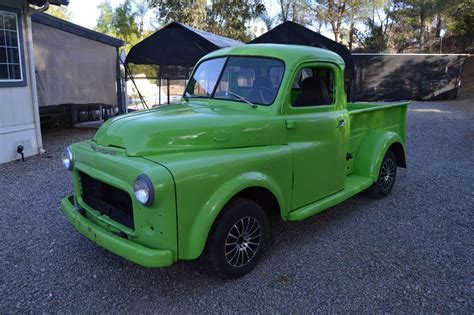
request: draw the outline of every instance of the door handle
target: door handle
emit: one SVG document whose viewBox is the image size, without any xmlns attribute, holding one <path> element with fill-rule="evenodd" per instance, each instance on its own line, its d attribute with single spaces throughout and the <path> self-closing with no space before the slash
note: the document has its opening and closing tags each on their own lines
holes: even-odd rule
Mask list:
<svg viewBox="0 0 474 315">
<path fill-rule="evenodd" d="M 337 128 L 341 128 L 345 126 L 346 122 L 343 118 L 342 121 L 341 119 L 336 127 Z"/>
<path fill-rule="evenodd" d="M 295 129 L 296 127 L 296 122 L 293 120 L 286 120 L 286 125 L 287 129 Z"/>
</svg>

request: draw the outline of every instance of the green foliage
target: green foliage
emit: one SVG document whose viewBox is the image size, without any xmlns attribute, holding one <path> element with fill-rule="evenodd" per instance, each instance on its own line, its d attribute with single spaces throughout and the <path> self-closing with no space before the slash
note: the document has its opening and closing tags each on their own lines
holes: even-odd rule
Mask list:
<svg viewBox="0 0 474 315">
<path fill-rule="evenodd" d="M 333 31 L 335 40 L 348 42 L 350 47 L 359 45 L 359 49 L 372 52 L 391 51 L 402 51 L 408 47 L 418 47 L 419 51 L 433 49 L 433 44 L 445 30 L 447 35 L 456 37 L 456 43 L 463 43 L 463 51 L 471 44 L 474 37 L 474 0 L 372 0 L 276 0 L 281 12 L 276 16 L 269 16 L 261 0 L 138 0 L 125 0 L 116 8 L 112 7 L 110 0 L 105 0 L 98 5 L 100 15 L 95 29 L 101 32 L 125 40 L 127 51 L 135 44 L 146 36 L 144 28 L 144 18 L 148 11 L 153 10 L 160 24 L 166 24 L 172 21 L 178 21 L 193 27 L 246 42 L 252 38 L 247 28 L 250 21 L 259 16 L 270 27 L 279 22 L 292 21 L 319 29 L 323 26 L 329 27 Z M 70 13 L 65 16 L 59 17 L 69 19 Z M 56 16 L 62 14 L 55 12 Z"/>
<path fill-rule="evenodd" d="M 48 10 L 45 13 L 56 17 L 66 21 L 71 21 L 72 17 L 72 15 L 68 8 L 63 6 L 58 7 L 56 6 L 50 6 Z"/>
<path fill-rule="evenodd" d="M 265 10 L 265 7 L 260 0 L 256 1 L 236 1 L 230 2 L 235 5 L 229 5 L 229 1 L 214 1 L 207 13 L 208 30 L 213 33 L 236 39 L 245 42 L 250 40 L 249 36 L 246 30 L 246 24 L 253 18 L 262 15 Z"/>
<path fill-rule="evenodd" d="M 109 0 L 106 0 L 101 3 L 98 6 L 100 13 L 95 30 L 100 32 L 120 39 L 125 42 L 125 49 L 127 53 L 131 48 L 133 46 L 140 41 L 141 34 L 140 32 L 139 25 L 136 20 L 136 13 L 133 8 L 131 0 L 126 0 L 115 8 L 113 9 Z"/>
<path fill-rule="evenodd" d="M 112 21 L 112 24 L 118 36 L 126 42 L 128 43 L 137 42 L 139 35 L 139 30 L 138 25 L 135 20 L 135 13 L 132 9 L 131 0 L 125 0 L 122 4 L 118 6 L 115 10 Z"/>
<path fill-rule="evenodd" d="M 196 28 L 205 28 L 207 21 L 207 1 L 205 0 L 186 1 L 174 0 L 149 0 L 149 5 L 156 10 L 157 18 L 163 23 L 168 23 L 174 21 L 180 22 Z"/>
<path fill-rule="evenodd" d="M 387 48 L 387 43 L 383 29 L 383 25 L 377 25 L 370 17 L 366 22 L 368 28 L 368 32 L 362 35 L 361 34 L 362 39 L 361 42 L 364 52 L 384 52 Z"/>
<path fill-rule="evenodd" d="M 99 9 L 100 13 L 95 30 L 102 33 L 106 34 L 111 35 L 116 33 L 114 29 L 113 28 L 112 22 L 114 14 L 114 11 L 109 0 L 106 0 L 102 2 L 96 7 Z"/>
<path fill-rule="evenodd" d="M 265 7 L 261 0 L 236 0 L 232 1 L 216 0 L 209 2 L 205 0 L 184 1 L 176 0 L 149 0 L 150 7 L 156 9 L 158 19 L 163 23 L 168 23 L 172 21 L 179 22 L 220 35 L 243 41 L 248 41 L 250 37 L 246 29 L 247 23 L 252 19 L 263 15 L 265 11 Z"/>
<path fill-rule="evenodd" d="M 454 35 L 463 37 L 467 39 L 470 37 L 471 41 L 474 36 L 474 1 L 465 0 L 467 1 L 462 1 L 456 5 L 451 7 L 448 12 L 449 16 L 451 20 L 448 25 L 450 32 Z"/>
<path fill-rule="evenodd" d="M 279 17 L 282 22 L 291 21 L 307 26 L 314 25 L 314 22 L 319 22 L 320 19 L 317 18 L 315 10 L 311 6 L 312 2 L 307 0 L 279 0 L 278 2 L 281 11 Z"/>
</svg>

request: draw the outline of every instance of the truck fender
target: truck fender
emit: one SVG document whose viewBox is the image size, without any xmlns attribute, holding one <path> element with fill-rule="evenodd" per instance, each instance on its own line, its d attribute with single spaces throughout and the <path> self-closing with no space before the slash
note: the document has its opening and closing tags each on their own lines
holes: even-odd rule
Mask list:
<svg viewBox="0 0 474 315">
<path fill-rule="evenodd" d="M 276 181 L 267 175 L 259 172 L 248 172 L 240 175 L 224 183 L 211 197 L 201 210 L 191 229 L 187 242 L 189 242 L 187 247 L 189 252 L 181 254 L 186 257 L 195 258 L 200 256 L 206 244 L 209 233 L 217 217 L 228 202 L 240 192 L 247 188 L 256 187 L 264 188 L 270 191 L 276 198 L 280 207 L 280 212 L 282 216 L 285 212 L 283 194 Z"/>
<path fill-rule="evenodd" d="M 402 139 L 398 134 L 390 131 L 379 130 L 375 130 L 367 133 L 367 134 L 363 139 L 359 147 L 355 156 L 353 172 L 358 175 L 370 177 L 375 181 L 377 180 L 382 161 L 387 151 L 392 145 L 397 144 L 401 148 L 401 152 L 395 152 L 400 161 L 404 164 L 400 165 L 404 167 L 405 160 L 405 156 Z"/>
</svg>

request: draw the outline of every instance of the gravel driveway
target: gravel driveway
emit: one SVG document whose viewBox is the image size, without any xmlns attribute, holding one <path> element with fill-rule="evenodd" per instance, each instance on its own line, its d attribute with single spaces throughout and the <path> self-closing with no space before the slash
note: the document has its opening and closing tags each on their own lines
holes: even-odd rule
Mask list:
<svg viewBox="0 0 474 315">
<path fill-rule="evenodd" d="M 383 200 L 375 200 L 359 195 L 306 221 L 285 224 L 277 228 L 275 239 L 256 269 L 244 278 L 234 281 L 224 281 L 199 272 L 196 263 L 181 262 L 167 269 L 148 269 L 137 266 L 98 247 L 74 230 L 59 210 L 60 199 L 72 191 L 70 173 L 64 170 L 60 161 L 61 149 L 69 143 L 93 136 L 92 130 L 68 130 L 44 132 L 45 145 L 51 157 L 31 157 L 24 163 L 16 162 L 0 165 L 0 204 L 2 240 L 0 244 L 0 313 L 25 312 L 108 312 L 155 312 L 226 312 L 300 313 L 307 312 L 393 312 L 400 313 L 439 312 L 474 313 L 473 219 L 474 199 L 474 114 L 472 110 L 461 109 L 451 102 L 441 103 L 412 103 L 408 116 L 408 170 L 401 169 L 392 194 Z"/>
</svg>

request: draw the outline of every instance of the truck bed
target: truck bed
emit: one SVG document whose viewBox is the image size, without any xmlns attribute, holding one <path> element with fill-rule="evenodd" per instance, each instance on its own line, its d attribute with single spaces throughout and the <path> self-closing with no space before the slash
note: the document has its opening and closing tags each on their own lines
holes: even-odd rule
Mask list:
<svg viewBox="0 0 474 315">
<path fill-rule="evenodd" d="M 406 116 L 408 101 L 401 101 L 403 102 L 379 103 L 348 103 L 347 107 L 350 117 L 350 138 L 349 149 L 353 154 L 354 158 L 357 154 L 358 148 L 362 140 L 369 132 L 377 130 L 390 131 L 397 133 L 404 143 L 406 139 Z M 352 173 L 352 159 L 349 163 L 348 174 Z"/>
</svg>

